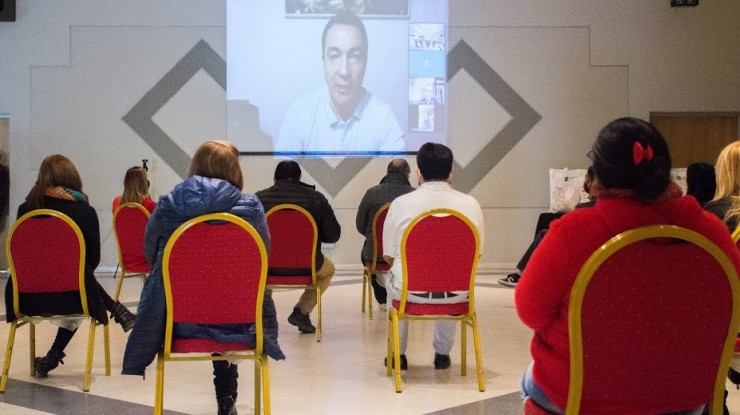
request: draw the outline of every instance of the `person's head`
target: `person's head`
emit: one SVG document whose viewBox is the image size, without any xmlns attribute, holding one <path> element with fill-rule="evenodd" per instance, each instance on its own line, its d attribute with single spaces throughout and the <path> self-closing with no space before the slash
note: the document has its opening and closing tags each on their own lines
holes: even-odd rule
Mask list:
<svg viewBox="0 0 740 415">
<path fill-rule="evenodd" d="M 434 92 L 432 86 L 427 86 L 425 89 L 425 96 L 426 100 L 431 101 L 434 97 Z"/>
<path fill-rule="evenodd" d="M 427 142 L 420 147 L 416 157 L 418 170 L 421 177 L 419 182 L 440 181 L 450 181 L 453 162 L 453 156 L 452 152 L 449 148 L 442 144 Z"/>
<path fill-rule="evenodd" d="M 43 160 L 39 169 L 37 180 L 26 199 L 30 209 L 38 209 L 44 207 L 44 196 L 48 188 L 58 187 L 64 187 L 78 192 L 82 192 L 82 183 L 81 178 L 76 168 L 70 159 L 60 154 L 55 154 L 47 157 Z"/>
<path fill-rule="evenodd" d="M 211 178 L 221 179 L 227 181 L 236 187 L 241 190 L 243 186 L 243 177 L 238 158 L 239 152 L 236 146 L 228 141 L 220 140 L 209 140 L 200 145 L 196 151 L 191 161 L 188 176 L 190 177 L 196 175 Z"/>
<path fill-rule="evenodd" d="M 714 166 L 708 163 L 702 162 L 697 162 L 689 165 L 686 172 L 687 194 L 694 196 L 699 203 L 703 204 L 711 200 L 715 194 L 717 185 Z"/>
<path fill-rule="evenodd" d="M 387 167 L 387 174 L 394 173 L 400 174 L 408 179 L 410 174 L 410 167 L 408 163 L 405 159 L 397 159 L 392 160 Z"/>
<path fill-rule="evenodd" d="M 300 181 L 302 173 L 299 165 L 296 161 L 292 160 L 284 160 L 279 162 L 275 169 L 274 178 L 274 182 L 285 180 L 291 180 Z"/>
<path fill-rule="evenodd" d="M 716 191 L 714 197 L 715 200 L 731 196 L 740 197 L 740 141 L 734 141 L 723 148 L 718 157 L 715 168 L 716 176 Z"/>
<path fill-rule="evenodd" d="M 600 130 L 589 154 L 592 161 L 595 179 L 604 194 L 596 194 L 600 197 L 610 194 L 626 194 L 640 201 L 653 201 L 665 192 L 671 181 L 670 177 L 671 161 L 667 143 L 657 129 L 647 122 L 636 118 L 627 117 L 614 120 Z"/>
<path fill-rule="evenodd" d="M 135 166 L 127 169 L 124 179 L 124 188 L 120 203 L 122 204 L 130 202 L 141 203 L 149 194 L 149 186 L 146 169 L 140 166 Z"/>
<path fill-rule="evenodd" d="M 335 15 L 327 22 L 322 35 L 322 56 L 325 79 L 331 99 L 332 109 L 343 119 L 347 119 L 353 112 L 363 93 L 362 85 L 367 65 L 368 43 L 366 29 L 360 18 L 350 12 L 345 11 Z"/>
</svg>

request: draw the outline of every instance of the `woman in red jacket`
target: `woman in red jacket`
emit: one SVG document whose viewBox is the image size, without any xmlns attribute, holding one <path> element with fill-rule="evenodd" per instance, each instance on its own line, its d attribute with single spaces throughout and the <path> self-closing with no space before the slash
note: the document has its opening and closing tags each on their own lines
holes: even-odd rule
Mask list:
<svg viewBox="0 0 740 415">
<path fill-rule="evenodd" d="M 655 127 L 645 121 L 633 118 L 621 118 L 609 123 L 600 131 L 589 155 L 592 161 L 595 178 L 591 188 L 598 202 L 593 208 L 576 210 L 555 221 L 532 257 L 516 287 L 515 300 L 517 311 L 522 321 L 535 331 L 530 350 L 534 360 L 526 371 L 522 384 L 523 399 L 532 399 L 541 406 L 555 413 L 562 413 L 567 401 L 569 377 L 568 305 L 571 289 L 579 271 L 587 259 L 598 247 L 617 234 L 636 227 L 658 224 L 672 224 L 693 230 L 705 236 L 720 247 L 737 267 L 740 260 L 736 249 L 726 228 L 717 217 L 704 210 L 693 197 L 683 197 L 680 188 L 670 180 L 671 160 L 666 142 Z M 703 406 L 694 402 L 672 414 L 699 414 Z M 630 414 L 649 413 L 646 404 L 638 399 L 633 399 Z M 599 407 L 600 414 L 620 413 L 603 401 Z M 581 407 L 588 414 L 590 404 L 584 401 Z"/>
</svg>

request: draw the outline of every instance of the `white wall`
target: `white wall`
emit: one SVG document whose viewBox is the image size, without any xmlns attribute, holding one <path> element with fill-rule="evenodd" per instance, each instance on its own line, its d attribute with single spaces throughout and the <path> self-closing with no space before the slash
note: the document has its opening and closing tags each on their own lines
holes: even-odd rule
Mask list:
<svg viewBox="0 0 740 415">
<path fill-rule="evenodd" d="M 496 74 L 542 118 L 502 158 L 474 171 L 455 171 L 456 177 L 463 181 L 477 178 L 471 192 L 485 208 L 487 244 L 482 260 L 482 269 L 504 271 L 512 267 L 531 239 L 537 215 L 548 207 L 548 168 L 557 167 L 585 168 L 588 162 L 584 155 L 599 128 L 613 118 L 628 115 L 647 118 L 652 111 L 740 111 L 740 2 L 733 0 L 704 1 L 696 8 L 669 8 L 669 0 L 629 0 L 618 2 L 599 0 L 450 0 L 450 48 L 463 40 Z M 154 197 L 165 193 L 181 179 L 121 118 L 201 40 L 225 59 L 225 6 L 224 2 L 180 1 L 149 1 L 50 0 L 17 2 L 17 22 L 0 23 L 0 112 L 10 117 L 11 213 L 16 209 L 34 182 L 41 159 L 56 152 L 68 155 L 80 169 L 84 186 L 100 216 L 103 245 L 102 266 L 116 266 L 115 242 L 111 233 L 110 201 L 120 192 L 123 174 L 127 168 L 149 158 Z M 153 117 L 157 125 L 190 155 L 201 140 L 225 137 L 224 89 L 202 69 Z M 463 169 L 512 118 L 500 101 L 487 94 L 475 77 L 463 69 L 450 81 L 450 142 Z M 387 159 L 370 161 L 331 201 L 343 227 L 342 240 L 328 253 L 342 269 L 356 269 L 362 240 L 354 228 L 355 209 L 365 189 L 381 179 Z M 250 193 L 270 185 L 275 162 L 270 158 L 249 157 L 242 160 L 247 182 L 245 190 Z M 305 181 L 321 184 L 322 179 L 305 174 Z"/>
</svg>

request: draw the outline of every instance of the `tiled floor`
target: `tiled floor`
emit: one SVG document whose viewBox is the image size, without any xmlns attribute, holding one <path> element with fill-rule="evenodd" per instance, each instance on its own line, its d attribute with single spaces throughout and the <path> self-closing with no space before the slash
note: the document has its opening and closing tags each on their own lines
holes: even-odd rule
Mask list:
<svg viewBox="0 0 740 415">
<path fill-rule="evenodd" d="M 360 278 L 337 277 L 324 297 L 324 328 L 322 341 L 318 344 L 313 335 L 301 334 L 285 321 L 299 295 L 298 291 L 286 291 L 274 293 L 280 320 L 280 342 L 288 360 L 270 363 L 273 414 L 445 414 L 522 414 L 518 393 L 518 381 L 529 361 L 529 330 L 518 320 L 513 304 L 513 290 L 499 286 L 495 281 L 499 276 L 482 276 L 476 291 L 487 390 L 482 393 L 477 390 L 472 337 L 469 337 L 468 376 L 460 377 L 459 338 L 452 353 L 453 364 L 450 370 L 433 370 L 432 322 L 411 322 L 408 352 L 409 369 L 403 376 L 405 384 L 403 393 L 394 393 L 393 378 L 386 377 L 384 366 L 386 323 L 376 304 L 374 321 L 360 313 Z M 0 395 L 0 415 L 79 414 L 150 414 L 153 404 L 155 372 L 153 365 L 148 369 L 146 379 L 119 375 L 126 336 L 118 326 L 111 325 L 113 376 L 103 376 L 102 337 L 98 337 L 91 390 L 88 394 L 81 391 L 87 329 L 83 327 L 68 348 L 65 363 L 44 379 L 32 378 L 28 371 L 28 336 L 26 328 L 17 333 L 7 392 Z M 216 414 L 210 362 L 169 363 L 166 367 L 165 392 L 165 408 L 169 414 Z M 237 408 L 241 414 L 253 413 L 252 363 L 246 361 L 240 368 L 240 394 Z M 43 325 L 36 331 L 39 355 L 48 348 L 55 332 L 55 326 Z M 135 279 L 125 282 L 122 302 L 135 307 L 141 285 Z M 730 411 L 740 410 L 740 392 L 730 388 Z M 0 350 L 5 351 L 9 325 L 0 323 Z M 101 283 L 112 293 L 112 278 L 101 278 Z"/>
</svg>

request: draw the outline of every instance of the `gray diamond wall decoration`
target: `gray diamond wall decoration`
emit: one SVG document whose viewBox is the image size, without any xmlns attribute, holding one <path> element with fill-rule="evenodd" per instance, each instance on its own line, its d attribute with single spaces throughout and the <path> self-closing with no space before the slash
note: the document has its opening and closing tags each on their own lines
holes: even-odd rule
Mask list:
<svg viewBox="0 0 740 415">
<path fill-rule="evenodd" d="M 488 142 L 465 168 L 455 163 L 455 187 L 462 192 L 470 192 L 534 126 L 542 117 L 512 89 L 465 41 L 461 40 L 447 54 L 447 78 L 448 82 L 461 70 L 465 70 L 487 93 L 511 115 L 511 120 L 494 136 Z M 202 39 L 153 87 L 142 98 L 122 119 L 182 178 L 186 178 L 190 158 L 178 144 L 153 122 L 153 117 L 201 68 L 207 73 L 225 90 L 226 86 L 226 62 Z M 299 160 L 305 170 L 334 198 L 369 162 L 371 158 L 345 158 L 334 168 L 321 158 Z"/>
</svg>

